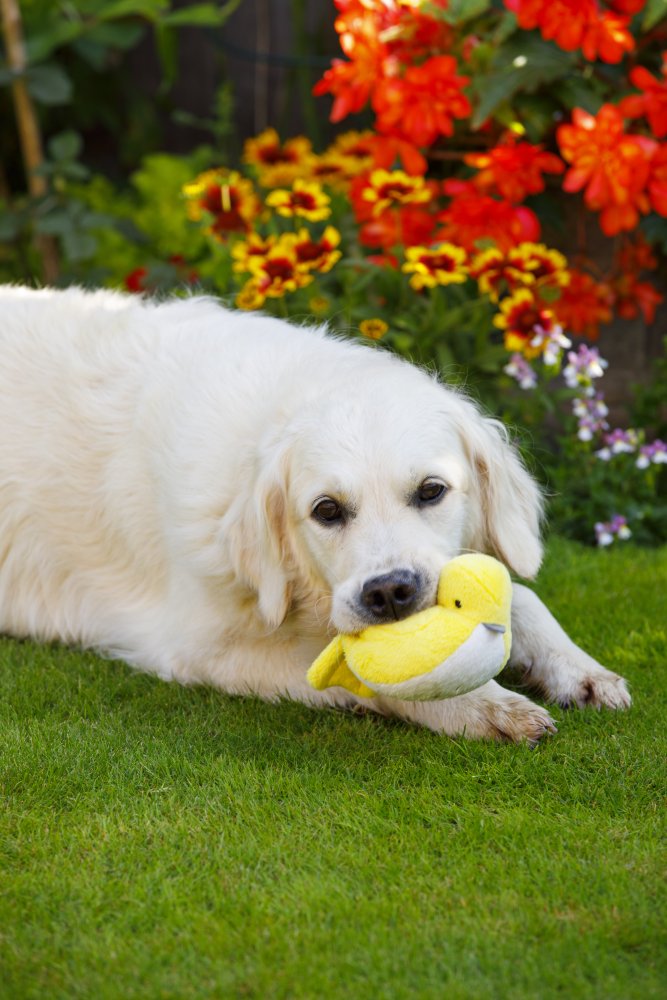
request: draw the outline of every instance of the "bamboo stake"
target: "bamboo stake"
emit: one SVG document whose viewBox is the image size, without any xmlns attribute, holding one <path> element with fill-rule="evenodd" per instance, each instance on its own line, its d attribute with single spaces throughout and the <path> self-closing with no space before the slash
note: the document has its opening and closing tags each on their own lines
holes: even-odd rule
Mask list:
<svg viewBox="0 0 667 1000">
<path fill-rule="evenodd" d="M 48 191 L 47 179 L 37 172 L 44 160 L 41 134 L 34 104 L 27 87 L 24 74 L 27 68 L 27 60 L 22 28 L 21 15 L 18 0 L 0 0 L 0 11 L 2 15 L 2 28 L 8 65 L 14 77 L 12 84 L 12 94 L 29 194 L 33 198 L 43 197 Z M 42 276 L 45 283 L 53 283 L 57 277 L 59 268 L 56 242 L 51 236 L 37 234 L 35 238 L 35 244 L 42 262 Z"/>
</svg>

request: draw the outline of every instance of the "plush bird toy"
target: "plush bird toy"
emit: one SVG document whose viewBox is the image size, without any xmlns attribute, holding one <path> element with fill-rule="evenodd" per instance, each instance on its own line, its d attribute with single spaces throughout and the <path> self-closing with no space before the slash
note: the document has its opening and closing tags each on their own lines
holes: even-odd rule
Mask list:
<svg viewBox="0 0 667 1000">
<path fill-rule="evenodd" d="M 477 688 L 499 673 L 508 661 L 511 643 L 510 619 L 511 599 L 511 581 L 507 569 L 492 557 L 480 554 L 465 554 L 446 563 L 440 578 L 436 605 L 399 621 L 371 626 L 357 634 L 337 635 L 310 667 L 306 678 L 317 691 L 333 686 L 341 686 L 362 697 L 373 697 L 377 694 L 408 700 L 431 700 L 452 697 Z"/>
</svg>

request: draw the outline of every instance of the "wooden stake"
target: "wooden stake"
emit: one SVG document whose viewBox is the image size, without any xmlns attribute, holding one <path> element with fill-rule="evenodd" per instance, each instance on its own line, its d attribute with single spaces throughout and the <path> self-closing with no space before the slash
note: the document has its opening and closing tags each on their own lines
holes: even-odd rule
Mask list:
<svg viewBox="0 0 667 1000">
<path fill-rule="evenodd" d="M 0 11 L 2 15 L 2 29 L 9 69 L 14 76 L 11 87 L 29 195 L 33 198 L 43 197 L 48 191 L 47 179 L 37 172 L 44 160 L 41 134 L 34 103 L 29 93 L 24 76 L 27 68 L 27 60 L 23 36 L 21 16 L 18 0 L 0 0 Z M 35 235 L 35 243 L 42 262 L 42 276 L 45 283 L 53 283 L 58 275 L 59 268 L 57 246 L 54 238 L 47 235 Z"/>
</svg>

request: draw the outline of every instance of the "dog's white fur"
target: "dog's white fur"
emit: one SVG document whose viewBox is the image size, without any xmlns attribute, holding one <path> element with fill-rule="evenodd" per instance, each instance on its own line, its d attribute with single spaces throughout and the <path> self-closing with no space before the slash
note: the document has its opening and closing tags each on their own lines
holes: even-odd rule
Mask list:
<svg viewBox="0 0 667 1000">
<path fill-rule="evenodd" d="M 546 710 L 492 682 L 469 694 L 442 702 L 412 703 L 378 699 L 366 703 L 337 688 L 318 694 L 305 684 L 306 669 L 332 632 L 362 627 L 355 598 L 365 579 L 400 568 L 412 569 L 424 584 L 422 603 L 432 602 L 439 569 L 462 550 L 491 551 L 522 577 L 532 577 L 540 567 L 540 494 L 496 422 L 483 417 L 470 401 L 387 352 L 328 337 L 321 331 L 297 328 L 264 316 L 227 311 L 205 297 L 159 303 L 109 292 L 33 290 L 0 288 L 0 630 L 13 635 L 69 642 L 94 648 L 170 680 L 211 683 L 224 691 L 334 705 L 360 704 L 452 734 L 534 740 L 553 725 Z M 630 703 L 624 682 L 574 646 L 531 590 L 515 586 L 512 661 L 528 669 L 529 679 L 553 701 L 623 707 Z M 313 506 L 321 496 L 334 496 L 353 514 L 345 523 L 327 527 L 312 517 Z M 420 507 L 411 500 L 423 479 L 435 476 L 449 486 L 442 502 Z"/>
</svg>

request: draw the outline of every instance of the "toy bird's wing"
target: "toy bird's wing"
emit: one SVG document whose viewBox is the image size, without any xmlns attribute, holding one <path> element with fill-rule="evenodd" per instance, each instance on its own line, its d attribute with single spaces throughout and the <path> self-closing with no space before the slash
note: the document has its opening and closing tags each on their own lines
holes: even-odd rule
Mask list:
<svg viewBox="0 0 667 1000">
<path fill-rule="evenodd" d="M 340 686 L 350 691 L 357 696 L 367 698 L 376 696 L 374 692 L 360 681 L 352 672 L 347 665 L 344 650 L 342 636 L 336 636 L 317 658 L 308 670 L 307 679 L 310 685 L 317 690 L 323 690 L 332 686 Z"/>
</svg>

